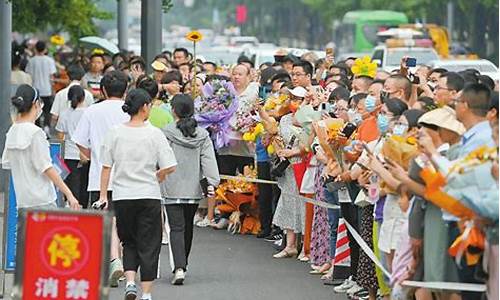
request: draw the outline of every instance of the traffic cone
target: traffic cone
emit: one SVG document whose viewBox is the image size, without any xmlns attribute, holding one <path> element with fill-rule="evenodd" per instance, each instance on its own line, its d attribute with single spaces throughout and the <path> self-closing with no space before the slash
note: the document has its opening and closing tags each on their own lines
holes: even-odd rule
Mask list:
<svg viewBox="0 0 500 300">
<path fill-rule="evenodd" d="M 339 218 L 337 231 L 337 235 L 335 256 L 333 272 L 333 278 L 338 279 L 346 279 L 350 274 L 350 252 L 349 241 L 347 232 L 347 228 L 343 218 Z"/>
</svg>

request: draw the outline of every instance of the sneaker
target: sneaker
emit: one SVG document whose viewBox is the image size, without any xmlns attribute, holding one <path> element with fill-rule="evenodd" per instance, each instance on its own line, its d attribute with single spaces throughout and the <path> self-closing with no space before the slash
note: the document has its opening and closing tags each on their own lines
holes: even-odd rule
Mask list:
<svg viewBox="0 0 500 300">
<path fill-rule="evenodd" d="M 342 284 L 334 288 L 334 291 L 337 293 L 345 293 L 356 283 L 352 281 L 352 277 L 347 278 Z"/>
<path fill-rule="evenodd" d="M 275 242 L 282 239 L 283 238 L 283 234 L 281 233 L 280 233 L 273 235 L 269 235 L 269 236 L 264 238 L 265 241 L 271 242 Z"/>
<path fill-rule="evenodd" d="M 193 220 L 193 224 L 196 225 L 203 220 L 204 220 L 204 218 L 201 214 L 197 213 L 196 213 Z"/>
<path fill-rule="evenodd" d="M 127 285 L 125 289 L 125 300 L 135 300 L 137 297 L 137 286 L 134 284 L 129 284 L 131 285 Z"/>
<path fill-rule="evenodd" d="M 118 282 L 120 278 L 124 275 L 123 265 L 121 260 L 120 259 L 116 259 L 110 262 L 110 275 L 109 279 L 110 287 L 118 287 Z"/>
<path fill-rule="evenodd" d="M 351 287 L 351 288 L 346 291 L 346 294 L 349 296 L 347 297 L 352 297 L 356 294 L 364 290 L 363 289 L 363 288 L 359 286 L 355 281 L 354 283 Z"/>
<path fill-rule="evenodd" d="M 229 224 L 229 220 L 225 218 L 221 218 L 219 221 L 219 222 L 212 226 L 214 229 L 221 230 L 227 228 Z"/>
<path fill-rule="evenodd" d="M 183 270 L 184 269 L 177 269 L 175 272 L 171 282 L 174 285 L 183 285 L 184 280 L 185 278 L 185 274 Z"/>
<path fill-rule="evenodd" d="M 215 221 L 213 220 L 209 220 L 206 216 L 203 220 L 199 221 L 196 225 L 197 227 L 204 228 L 209 226 L 212 227 L 216 225 Z"/>
<path fill-rule="evenodd" d="M 262 231 L 258 233 L 256 237 L 259 239 L 267 238 L 270 237 L 270 233 L 265 231 Z"/>
</svg>

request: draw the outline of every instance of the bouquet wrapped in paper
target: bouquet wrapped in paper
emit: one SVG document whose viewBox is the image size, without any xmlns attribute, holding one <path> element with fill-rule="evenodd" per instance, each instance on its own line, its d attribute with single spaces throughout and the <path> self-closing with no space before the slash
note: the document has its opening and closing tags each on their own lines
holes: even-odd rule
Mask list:
<svg viewBox="0 0 500 300">
<path fill-rule="evenodd" d="M 229 122 L 231 118 L 238 109 L 238 98 L 232 82 L 221 80 L 215 80 L 204 84 L 201 95 L 195 99 L 195 117 L 199 125 L 211 132 L 215 148 L 218 149 L 228 145 L 230 140 L 229 135 L 231 131 L 231 127 Z"/>
<path fill-rule="evenodd" d="M 411 161 L 418 153 L 418 146 L 415 138 L 411 137 L 407 138 L 396 135 L 393 135 L 388 138 L 385 141 L 382 148 L 382 152 L 383 156 L 402 166 L 406 170 L 408 170 Z"/>
<path fill-rule="evenodd" d="M 289 96 L 285 94 L 279 94 L 278 96 L 274 95 L 267 98 L 263 108 L 267 111 L 274 111 L 274 115 L 280 117 L 278 116 L 282 116 L 286 114 L 290 111 L 288 102 Z"/>
</svg>

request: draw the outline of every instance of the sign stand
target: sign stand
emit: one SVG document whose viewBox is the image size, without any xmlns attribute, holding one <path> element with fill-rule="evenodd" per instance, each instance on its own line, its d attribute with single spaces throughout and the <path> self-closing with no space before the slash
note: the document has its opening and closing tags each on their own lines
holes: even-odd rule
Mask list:
<svg viewBox="0 0 500 300">
<path fill-rule="evenodd" d="M 75 299 L 106 300 L 109 296 L 108 278 L 109 274 L 108 262 L 111 237 L 111 217 L 109 213 L 98 211 L 73 211 L 60 209 L 48 210 L 22 209 L 19 215 L 18 243 L 14 284 L 12 296 L 16 300 L 39 299 Z"/>
</svg>

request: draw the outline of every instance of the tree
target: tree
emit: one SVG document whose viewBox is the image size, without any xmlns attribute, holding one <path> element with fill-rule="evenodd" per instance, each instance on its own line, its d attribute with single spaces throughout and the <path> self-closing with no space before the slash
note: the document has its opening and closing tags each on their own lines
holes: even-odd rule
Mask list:
<svg viewBox="0 0 500 300">
<path fill-rule="evenodd" d="M 82 36 L 97 34 L 97 29 L 94 23 L 94 19 L 106 19 L 111 18 L 111 14 L 98 9 L 95 0 L 16 0 L 12 1 L 13 21 L 13 30 L 24 33 L 43 31 L 52 28 L 53 32 L 67 31 L 70 35 L 72 39 L 77 39 Z"/>
</svg>

